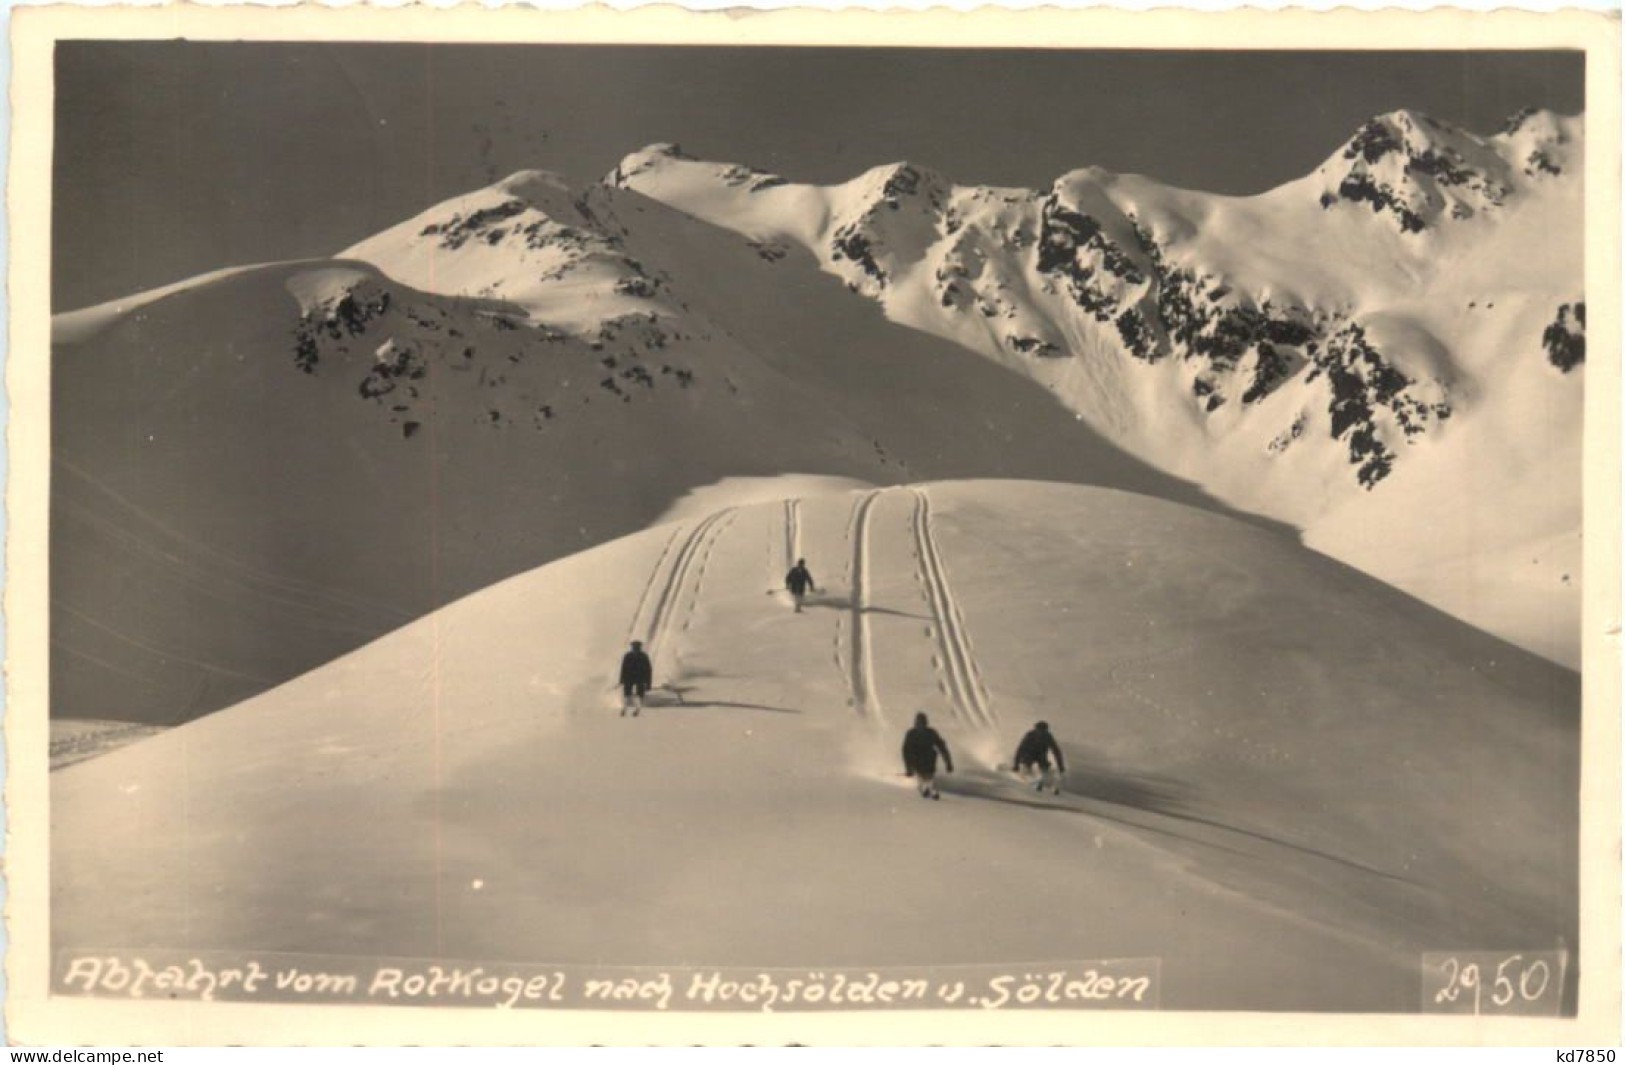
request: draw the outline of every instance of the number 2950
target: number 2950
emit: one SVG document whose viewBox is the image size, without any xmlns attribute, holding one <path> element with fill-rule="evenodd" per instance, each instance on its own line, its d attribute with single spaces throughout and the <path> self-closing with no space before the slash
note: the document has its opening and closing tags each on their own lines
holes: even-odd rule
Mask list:
<svg viewBox="0 0 1625 1065">
<path fill-rule="evenodd" d="M 1561 1008 L 1567 956 L 1561 949 L 1518 952 L 1490 952 L 1482 951 L 1431 953 L 1423 956 L 1423 1011 L 1454 1014 L 1557 1015 Z"/>
</svg>

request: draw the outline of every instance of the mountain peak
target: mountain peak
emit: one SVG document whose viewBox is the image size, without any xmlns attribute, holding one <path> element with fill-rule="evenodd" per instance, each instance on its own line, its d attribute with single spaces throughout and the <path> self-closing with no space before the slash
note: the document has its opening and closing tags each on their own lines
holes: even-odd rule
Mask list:
<svg viewBox="0 0 1625 1065">
<path fill-rule="evenodd" d="M 1445 220 L 1463 220 L 1502 207 L 1512 190 L 1513 168 L 1493 143 L 1458 127 L 1418 111 L 1402 109 L 1372 117 L 1317 171 L 1321 207 L 1331 209 L 1341 203 L 1361 205 L 1391 221 L 1401 233 L 1412 234 L 1431 230 Z"/>
<path fill-rule="evenodd" d="M 1558 176 L 1578 166 L 1582 135 L 1582 118 L 1560 115 L 1550 110 L 1527 107 L 1511 115 L 1493 142 L 1528 179 L 1539 180 Z"/>
<path fill-rule="evenodd" d="M 606 321 L 630 314 L 650 314 L 665 283 L 625 250 L 623 224 L 616 218 L 610 192 L 594 185 L 578 194 L 558 173 L 524 169 L 482 189 L 449 200 L 347 249 L 341 256 L 373 264 L 391 278 L 426 293 L 505 302 L 517 315 L 566 333 L 595 335 Z"/>
<path fill-rule="evenodd" d="M 863 187 L 875 187 L 880 198 L 894 201 L 922 194 L 930 199 L 939 197 L 952 188 L 952 182 L 932 168 L 905 160 L 873 167 L 858 177 L 854 183 Z"/>
<path fill-rule="evenodd" d="M 698 162 L 695 157 L 683 151 L 680 145 L 674 142 L 656 142 L 626 155 L 604 179 L 604 184 L 616 187 L 627 187 L 631 178 L 675 161 L 684 162 Z"/>
<path fill-rule="evenodd" d="M 674 159 L 688 161 L 697 161 L 697 157 L 686 153 L 677 142 L 658 142 L 647 146 L 638 153 L 650 156 L 662 156 Z"/>
<path fill-rule="evenodd" d="M 560 194 L 570 195 L 572 190 L 564 178 L 555 172 L 536 169 L 524 169 L 512 174 L 491 186 L 495 190 L 505 193 L 513 197 L 533 202 L 540 200 L 553 201 Z"/>
<path fill-rule="evenodd" d="M 1369 165 L 1375 165 L 1388 156 L 1402 154 L 1413 158 L 1429 151 L 1460 153 L 1465 144 L 1483 142 L 1466 131 L 1421 112 L 1409 109 L 1400 109 L 1375 116 L 1364 123 L 1342 147 L 1337 157 L 1346 160 L 1362 160 Z"/>
<path fill-rule="evenodd" d="M 1508 117 L 1498 134 L 1504 136 L 1512 136 L 1526 132 L 1542 133 L 1556 136 L 1565 118 L 1552 110 L 1530 106 L 1525 106 Z"/>
</svg>

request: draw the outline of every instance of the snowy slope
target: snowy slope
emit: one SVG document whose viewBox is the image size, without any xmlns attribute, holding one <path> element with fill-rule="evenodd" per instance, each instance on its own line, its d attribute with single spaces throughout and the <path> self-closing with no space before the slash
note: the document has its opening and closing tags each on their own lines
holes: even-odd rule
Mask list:
<svg viewBox="0 0 1625 1065">
<path fill-rule="evenodd" d="M 287 685 L 52 777 L 55 943 L 593 963 L 864 965 L 1160 955 L 1168 1008 L 1415 1010 L 1419 953 L 1457 944 L 1523 949 L 1574 941 L 1578 684 L 1575 675 L 1491 639 L 1277 534 L 1205 511 L 1121 492 L 1025 482 L 954 482 L 835 494 L 723 510 L 617 540 L 482 590 Z M 1052 722 L 1073 765 L 1064 796 L 1040 799 L 992 770 L 1037 716 Z M 896 774 L 900 729 L 922 708 L 944 733 L 959 762 L 941 803 L 922 803 Z M 650 641 L 662 698 L 639 720 L 617 718 L 610 678 L 629 637 Z M 821 590 L 800 616 L 771 592 L 792 556 L 807 556 Z"/>
<path fill-rule="evenodd" d="M 59 318 L 54 360 L 53 714 L 171 724 L 230 704 L 314 667 L 462 594 L 649 524 L 691 491 L 728 479 L 802 473 L 873 485 L 961 473 L 1103 483 L 1187 499 L 1198 493 L 1117 451 L 1040 388 L 952 345 L 866 313 L 845 317 L 837 331 L 794 316 L 848 305 L 838 283 L 811 264 L 779 263 L 805 286 L 795 306 L 773 313 L 769 290 L 749 291 L 766 318 L 724 327 L 700 308 L 719 307 L 739 260 L 762 263 L 730 233 L 717 262 L 686 259 L 694 284 L 665 281 L 626 250 L 617 211 L 681 244 L 687 228 L 709 228 L 632 194 L 599 190 L 581 201 L 602 217 L 594 229 L 550 179 L 527 175 L 459 200 L 357 249 L 392 255 L 393 273 L 444 289 L 424 292 L 355 259 L 260 265 Z M 573 218 L 572 227 L 543 220 L 543 208 Z"/>
<path fill-rule="evenodd" d="M 171 724 L 230 704 L 298 674 L 466 592 L 643 527 L 710 486 L 796 477 L 879 485 L 948 477 L 1020 477 L 1112 486 L 1287 524 L 1311 545 L 1533 651 L 1577 664 L 1584 296 L 1579 287 L 1581 122 L 1537 112 L 1488 139 L 1401 111 L 1369 123 L 1312 175 L 1257 197 L 1227 199 L 1085 168 L 1042 190 L 964 188 L 914 165 L 880 166 L 838 187 L 807 186 L 737 164 L 703 163 L 666 144 L 631 155 L 601 184 L 578 190 L 535 170 L 440 204 L 328 260 L 234 268 L 54 319 L 53 714 Z"/>
<path fill-rule="evenodd" d="M 698 161 L 665 144 L 632 154 L 607 178 L 739 234 L 767 255 L 801 248 L 896 321 L 953 340 L 1043 384 L 1111 441 L 1239 507 L 1294 524 L 1312 544 L 1506 637 L 1570 665 L 1578 661 L 1579 438 L 1583 380 L 1581 120 L 1540 112 L 1516 115 L 1503 133 L 1489 139 L 1404 110 L 1372 119 L 1310 176 L 1255 197 L 1219 197 L 1091 168 L 1064 175 L 1046 190 L 963 187 L 911 163 L 879 167 L 837 187 L 803 186 L 731 164 Z M 1577 340 L 1554 345 L 1553 329 Z"/>
</svg>

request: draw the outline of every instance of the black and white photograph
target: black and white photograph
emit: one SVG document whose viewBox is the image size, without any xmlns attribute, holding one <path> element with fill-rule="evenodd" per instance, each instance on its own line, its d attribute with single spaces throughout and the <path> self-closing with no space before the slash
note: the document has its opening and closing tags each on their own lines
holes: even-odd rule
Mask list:
<svg viewBox="0 0 1625 1065">
<path fill-rule="evenodd" d="M 1587 523 L 1587 465 L 1618 471 L 1593 389 L 1616 389 L 1618 351 L 1587 344 L 1588 304 L 1616 329 L 1615 292 L 1588 290 L 1588 268 L 1617 271 L 1617 216 L 1588 218 L 1588 132 L 1617 184 L 1617 127 L 1595 132 L 1594 63 L 1617 73 L 1617 24 L 1597 15 L 1598 33 L 1479 48 L 1472 34 L 1286 47 L 1036 40 L 988 45 L 330 40 L 152 34 L 49 42 L 48 255 L 30 262 L 50 300 L 40 346 L 10 353 L 49 370 L 39 700 L 40 743 L 9 743 L 14 782 L 37 774 L 49 877 L 38 925 L 50 1001 L 151 1004 L 436 1008 L 478 1042 L 485 1017 L 680 1015 L 884 1013 L 934 1042 L 926 1017 L 1069 1016 L 1069 1043 L 1133 1012 L 1575 1019 L 1593 977 L 1617 990 L 1618 942 L 1582 951 L 1582 840 L 1597 832 L 1617 866 L 1617 808 L 1583 821 L 1581 760 L 1593 733 L 1596 606 L 1619 603 L 1588 565 L 1616 525 Z"/>
</svg>

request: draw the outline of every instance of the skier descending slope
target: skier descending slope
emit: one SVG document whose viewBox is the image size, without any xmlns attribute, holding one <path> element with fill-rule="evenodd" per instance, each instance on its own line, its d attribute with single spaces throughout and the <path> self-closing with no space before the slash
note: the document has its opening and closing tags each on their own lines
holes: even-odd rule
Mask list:
<svg viewBox="0 0 1625 1065">
<path fill-rule="evenodd" d="M 802 612 L 804 596 L 808 590 L 817 591 L 812 576 L 806 566 L 805 559 L 798 559 L 795 565 L 787 574 L 785 580 L 786 586 L 794 599 L 796 612 Z"/>
<path fill-rule="evenodd" d="M 1017 747 L 1013 763 L 1015 772 L 1025 780 L 1032 779 L 1034 789 L 1041 792 L 1049 790 L 1056 794 L 1060 793 L 1059 777 L 1066 772 L 1064 756 L 1046 722 L 1040 721 L 1022 737 Z M 1052 771 L 1050 760 L 1053 753 L 1058 769 L 1058 774 Z"/>
<path fill-rule="evenodd" d="M 643 703 L 643 699 L 652 683 L 652 663 L 649 657 L 643 650 L 641 641 L 632 641 L 629 651 L 622 658 L 620 670 L 620 681 L 623 691 L 623 705 L 621 711 L 623 718 L 630 710 L 631 716 L 639 716 Z"/>
<path fill-rule="evenodd" d="M 902 747 L 902 753 L 906 775 L 915 777 L 921 797 L 940 801 L 940 794 L 935 781 L 938 753 L 943 757 L 946 772 L 953 772 L 953 763 L 951 753 L 941 736 L 930 727 L 927 715 L 922 712 L 916 715 L 914 726 L 906 733 Z"/>
</svg>

